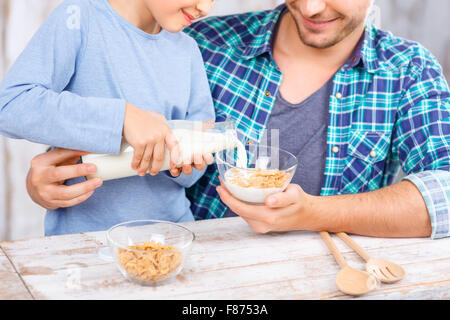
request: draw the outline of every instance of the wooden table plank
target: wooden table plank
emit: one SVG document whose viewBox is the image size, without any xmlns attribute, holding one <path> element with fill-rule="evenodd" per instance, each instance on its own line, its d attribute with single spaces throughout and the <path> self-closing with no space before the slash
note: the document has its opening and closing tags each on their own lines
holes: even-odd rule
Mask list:
<svg viewBox="0 0 450 320">
<path fill-rule="evenodd" d="M 33 298 L 22 281 L 19 275 L 11 264 L 8 258 L 4 253 L 0 246 L 0 300 L 29 300 L 33 299 Z"/>
<path fill-rule="evenodd" d="M 105 233 L 101 232 L 29 239 L 1 243 L 3 248 L 35 299 L 269 299 L 354 299 L 338 291 L 334 281 L 339 268 L 330 252 L 317 233 L 304 231 L 266 234 L 255 233 L 241 218 L 225 218 L 184 224 L 196 234 L 196 240 L 183 271 L 172 281 L 158 287 L 143 287 L 126 280 L 113 263 L 106 262 L 98 257 L 98 249 L 106 245 Z M 406 277 L 398 283 L 389 285 L 383 284 L 376 290 L 358 299 L 450 299 L 450 239 L 432 240 L 425 238 L 401 239 L 386 239 L 351 236 L 372 255 L 399 263 L 406 269 Z M 356 268 L 364 268 L 364 262 L 337 237 L 332 237 L 350 265 Z"/>
</svg>

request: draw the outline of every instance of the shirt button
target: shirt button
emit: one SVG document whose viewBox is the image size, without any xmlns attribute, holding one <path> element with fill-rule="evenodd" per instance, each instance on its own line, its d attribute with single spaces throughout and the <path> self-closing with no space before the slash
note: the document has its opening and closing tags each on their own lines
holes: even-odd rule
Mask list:
<svg viewBox="0 0 450 320">
<path fill-rule="evenodd" d="M 271 96 L 271 92 L 270 91 L 266 91 L 265 94 L 266 97 L 270 97 Z"/>
<path fill-rule="evenodd" d="M 370 157 L 374 158 L 374 156 L 375 158 L 377 154 L 376 151 L 372 150 L 370 153 Z"/>
<path fill-rule="evenodd" d="M 332 152 L 335 154 L 337 154 L 339 151 L 339 147 L 337 146 L 335 146 L 332 148 Z"/>
<path fill-rule="evenodd" d="M 337 99 L 340 99 L 344 96 L 339 92 L 337 92 L 335 96 Z"/>
</svg>

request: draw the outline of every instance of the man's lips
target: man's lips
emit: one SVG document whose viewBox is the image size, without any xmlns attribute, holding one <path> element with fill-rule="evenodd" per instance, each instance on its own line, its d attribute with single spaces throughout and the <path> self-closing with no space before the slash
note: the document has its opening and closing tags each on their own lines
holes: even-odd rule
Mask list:
<svg viewBox="0 0 450 320">
<path fill-rule="evenodd" d="M 305 26 L 313 30 L 324 30 L 334 22 L 338 20 L 340 18 L 337 18 L 329 20 L 320 20 L 322 21 L 316 20 L 312 20 L 302 16 Z"/>
<path fill-rule="evenodd" d="M 195 19 L 195 18 L 183 10 L 181 10 L 185 18 L 189 23 L 189 24 L 193 24 L 192 23 Z"/>
</svg>

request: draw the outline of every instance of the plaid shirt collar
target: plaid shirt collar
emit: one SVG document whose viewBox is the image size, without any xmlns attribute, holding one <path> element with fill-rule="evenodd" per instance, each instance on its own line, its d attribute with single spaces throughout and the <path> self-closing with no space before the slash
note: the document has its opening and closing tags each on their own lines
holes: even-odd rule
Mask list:
<svg viewBox="0 0 450 320">
<path fill-rule="evenodd" d="M 265 19 L 261 24 L 261 28 L 251 36 L 247 37 L 243 42 L 243 46 L 236 46 L 232 48 L 235 50 L 236 55 L 241 57 L 244 59 L 251 59 L 266 53 L 272 56 L 272 49 L 271 47 L 273 35 L 280 17 L 285 9 L 287 9 L 284 3 L 273 10 L 269 11 Z"/>
<path fill-rule="evenodd" d="M 270 57 L 273 57 L 272 52 L 272 46 L 273 38 L 276 33 L 277 25 L 284 12 L 287 8 L 284 3 L 273 10 L 269 11 L 259 30 L 250 36 L 246 38 L 242 45 L 234 46 L 230 49 L 234 50 L 235 54 L 246 60 L 251 59 L 263 54 L 269 54 Z M 346 70 L 353 68 L 362 64 L 365 69 L 370 73 L 375 73 L 379 68 L 379 64 L 377 59 L 375 37 L 376 37 L 375 30 L 369 23 L 365 28 L 364 34 L 359 41 L 353 53 L 346 62 L 343 67 Z"/>
</svg>

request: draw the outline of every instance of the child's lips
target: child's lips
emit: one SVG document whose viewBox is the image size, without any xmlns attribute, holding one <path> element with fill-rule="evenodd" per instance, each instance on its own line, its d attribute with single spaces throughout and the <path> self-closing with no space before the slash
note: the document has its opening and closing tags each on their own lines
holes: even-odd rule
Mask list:
<svg viewBox="0 0 450 320">
<path fill-rule="evenodd" d="M 181 10 L 185 18 L 189 23 L 189 24 L 193 24 L 192 23 L 195 19 L 194 17 L 190 15 L 186 12 L 183 10 Z"/>
</svg>

